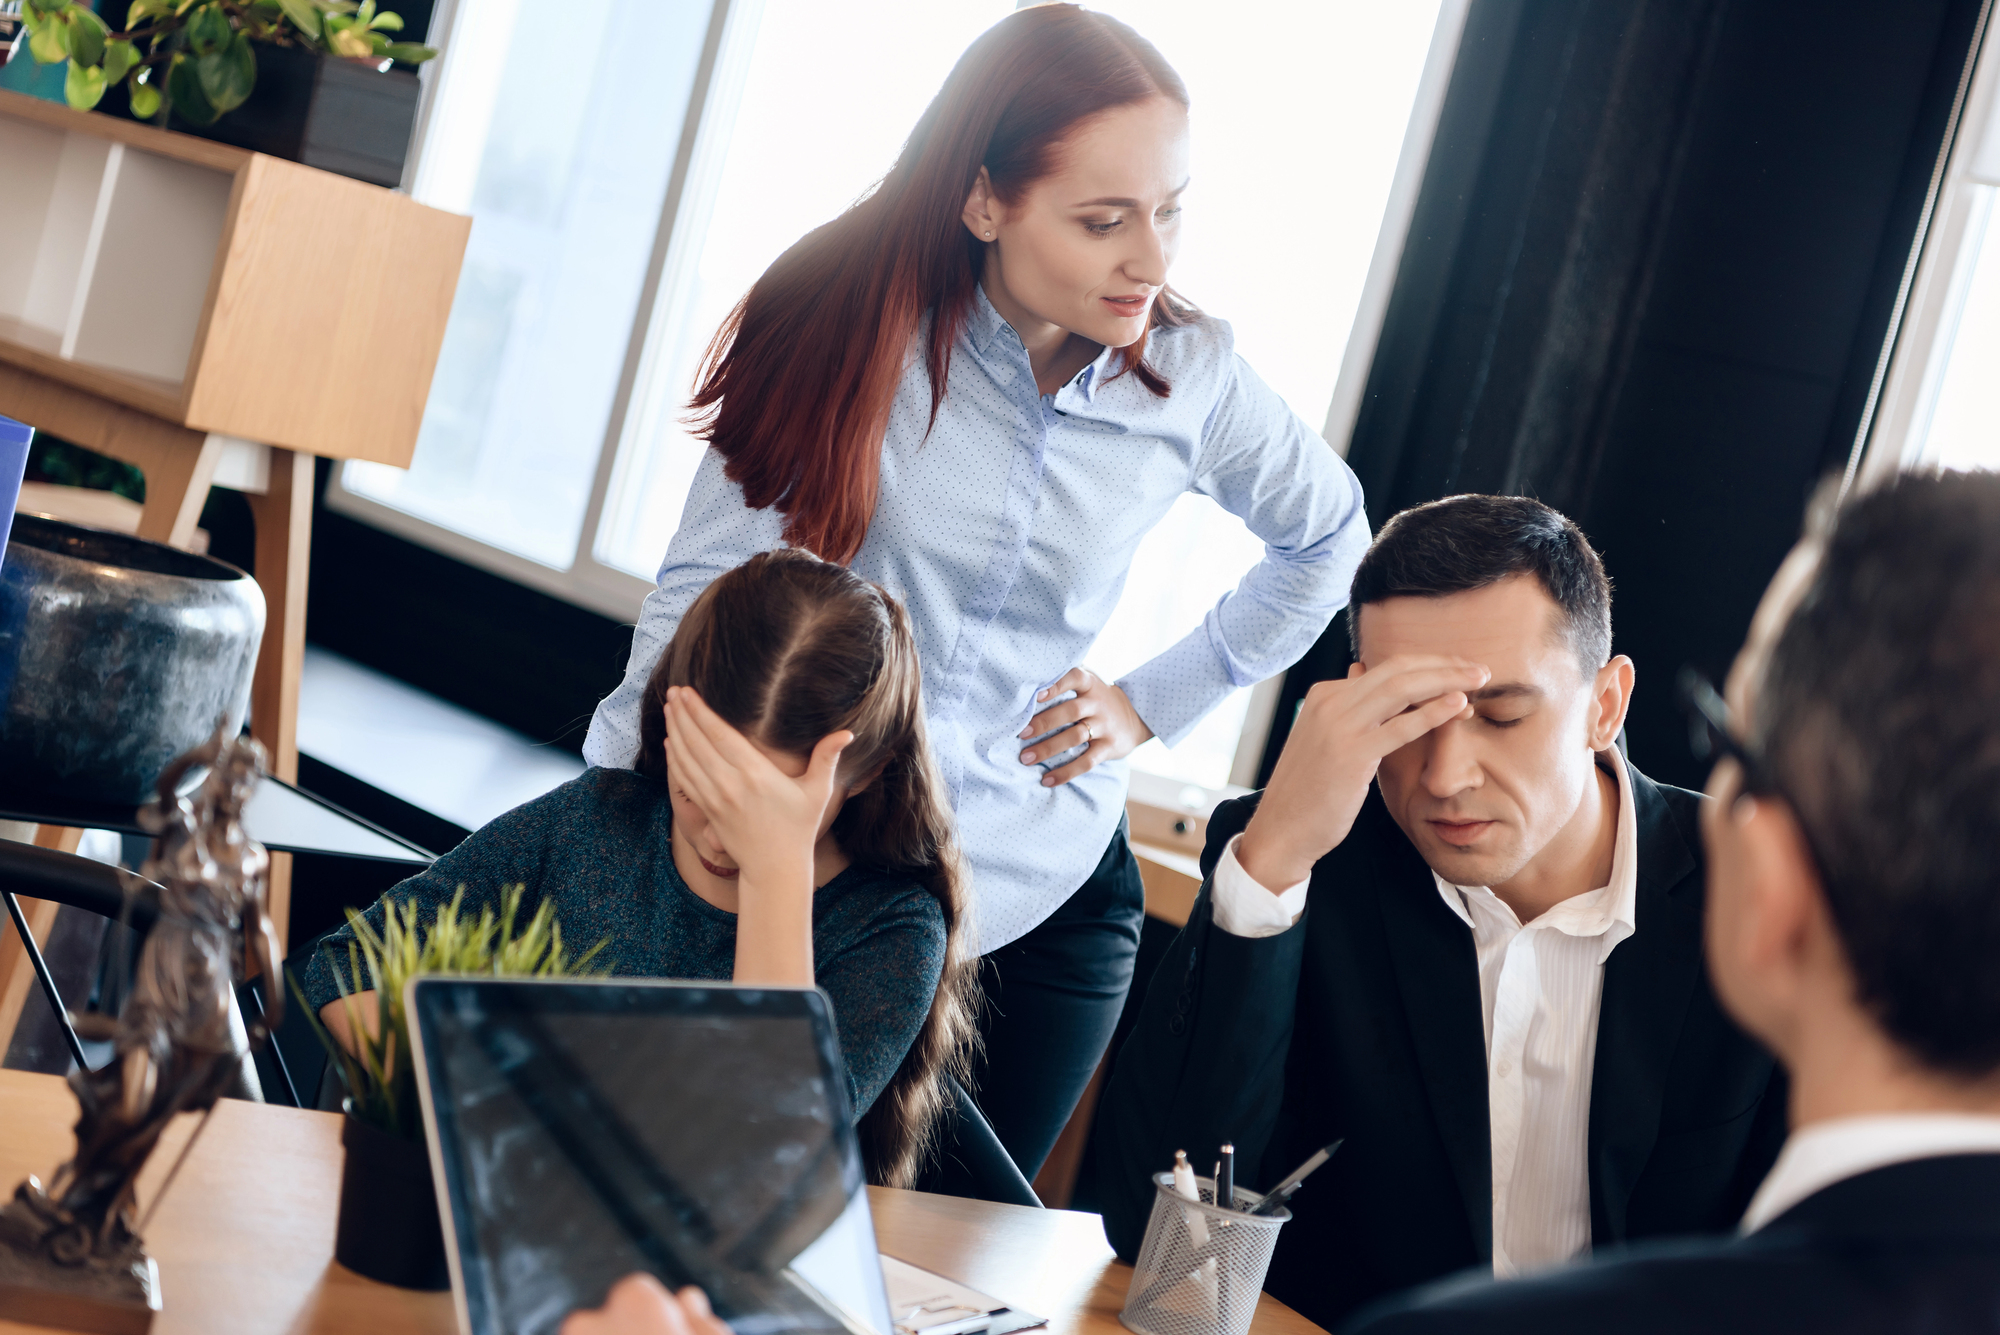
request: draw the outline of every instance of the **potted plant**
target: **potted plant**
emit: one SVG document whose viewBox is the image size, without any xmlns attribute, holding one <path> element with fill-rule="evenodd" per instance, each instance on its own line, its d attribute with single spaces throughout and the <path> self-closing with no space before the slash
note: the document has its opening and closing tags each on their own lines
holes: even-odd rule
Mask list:
<svg viewBox="0 0 2000 1335">
<path fill-rule="evenodd" d="M 104 109 L 382 184 L 398 184 L 418 101 L 415 73 L 390 66 L 418 64 L 437 55 L 433 48 L 390 38 L 404 27 L 398 14 L 377 10 L 376 0 L 132 0 L 123 31 L 114 32 L 83 0 L 25 0 L 23 19 L 29 30 L 28 51 L 40 64 L 67 62 L 64 98 L 76 110 Z"/>
<path fill-rule="evenodd" d="M 606 938 L 574 961 L 568 955 L 551 901 L 545 899 L 518 935 L 515 926 L 524 885 L 506 887 L 498 916 L 489 905 L 473 921 L 462 915 L 463 885 L 423 932 L 415 900 L 388 903 L 379 935 L 355 909 L 346 910 L 356 938 L 348 945 L 347 974 L 334 967 L 354 1044 L 352 1053 L 329 1034 L 292 978 L 292 992 L 312 1023 L 346 1091 L 342 1140 L 345 1151 L 335 1255 L 343 1265 L 365 1276 L 407 1288 L 442 1289 L 449 1285 L 441 1226 L 424 1135 L 404 1005 L 404 983 L 428 975 L 591 976 L 609 972 L 592 964 L 610 942 Z M 371 1018 L 348 989 L 348 981 L 365 979 L 374 996 Z"/>
</svg>

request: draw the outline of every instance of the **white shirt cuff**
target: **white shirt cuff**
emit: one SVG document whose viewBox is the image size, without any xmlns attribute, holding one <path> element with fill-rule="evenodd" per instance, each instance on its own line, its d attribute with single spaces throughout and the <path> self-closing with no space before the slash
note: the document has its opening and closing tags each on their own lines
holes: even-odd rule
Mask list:
<svg viewBox="0 0 2000 1335">
<path fill-rule="evenodd" d="M 1215 924 L 1230 935 L 1254 939 L 1278 935 L 1292 928 L 1305 907 L 1310 877 L 1277 894 L 1266 888 L 1242 867 L 1235 851 L 1241 834 L 1231 837 L 1211 877 L 1211 910 Z"/>
</svg>

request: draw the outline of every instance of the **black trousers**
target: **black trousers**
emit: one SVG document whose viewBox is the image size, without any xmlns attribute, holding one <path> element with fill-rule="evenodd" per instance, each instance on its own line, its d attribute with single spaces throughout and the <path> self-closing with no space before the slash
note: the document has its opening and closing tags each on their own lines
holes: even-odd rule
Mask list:
<svg viewBox="0 0 2000 1335">
<path fill-rule="evenodd" d="M 1041 1168 L 1106 1051 L 1131 985 L 1144 911 L 1144 888 L 1122 819 L 1096 869 L 1050 917 L 1026 935 L 982 957 L 979 970 L 986 1001 L 982 1016 L 983 1051 L 974 1068 L 973 1095 L 1011 1157 L 1030 1181 Z M 948 1145 L 940 1161 L 926 1172 L 918 1186 L 950 1194 L 972 1194 Z"/>
</svg>

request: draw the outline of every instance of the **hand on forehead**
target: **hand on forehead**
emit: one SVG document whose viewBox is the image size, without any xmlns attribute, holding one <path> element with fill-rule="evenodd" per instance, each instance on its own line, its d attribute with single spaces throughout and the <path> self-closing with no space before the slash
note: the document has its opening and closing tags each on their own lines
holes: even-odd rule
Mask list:
<svg viewBox="0 0 2000 1335">
<path fill-rule="evenodd" d="M 1533 575 L 1520 575 L 1474 590 L 1438 596 L 1389 598 L 1363 606 L 1358 613 L 1359 659 L 1367 669 L 1393 658 L 1423 655 L 1459 658 L 1484 665 L 1492 676 L 1480 695 L 1527 688 L 1548 692 L 1582 685 L 1587 678 L 1565 629 L 1560 609 Z"/>
</svg>

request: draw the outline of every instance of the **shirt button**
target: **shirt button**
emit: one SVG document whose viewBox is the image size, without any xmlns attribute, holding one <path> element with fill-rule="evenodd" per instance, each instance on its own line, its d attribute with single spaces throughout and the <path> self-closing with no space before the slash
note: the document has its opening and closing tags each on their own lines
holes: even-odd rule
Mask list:
<svg viewBox="0 0 2000 1335">
<path fill-rule="evenodd" d="M 1512 1071 L 1511 1063 L 1503 1060 L 1498 1067 L 1498 1074 L 1503 1078 L 1509 1076 Z"/>
</svg>

